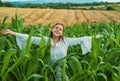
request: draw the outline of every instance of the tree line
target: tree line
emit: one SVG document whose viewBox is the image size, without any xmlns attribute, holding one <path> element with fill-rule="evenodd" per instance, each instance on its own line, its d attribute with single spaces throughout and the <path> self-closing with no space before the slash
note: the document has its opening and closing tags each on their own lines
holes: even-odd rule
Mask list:
<svg viewBox="0 0 120 81">
<path fill-rule="evenodd" d="M 9 2 L 6 2 L 2 3 L 1 0 L 0 1 L 0 6 L 9 7 L 14 7 L 27 8 L 47 8 L 60 9 L 81 9 L 85 10 L 87 8 L 79 8 L 77 7 L 84 6 L 94 6 L 105 5 L 106 6 L 106 9 L 113 9 L 112 10 L 114 9 L 109 6 L 108 6 L 110 8 L 107 8 L 108 7 L 106 5 L 113 4 L 115 3 L 101 2 L 97 3 L 99 2 L 90 3 L 86 3 L 82 4 L 78 3 L 48 3 L 44 4 L 46 3 L 40 4 L 34 4 L 30 3 L 18 5 L 13 4 Z M 88 8 L 91 10 L 96 10 L 92 7 Z M 120 4 L 120 2 L 116 3 L 114 4 Z"/>
</svg>

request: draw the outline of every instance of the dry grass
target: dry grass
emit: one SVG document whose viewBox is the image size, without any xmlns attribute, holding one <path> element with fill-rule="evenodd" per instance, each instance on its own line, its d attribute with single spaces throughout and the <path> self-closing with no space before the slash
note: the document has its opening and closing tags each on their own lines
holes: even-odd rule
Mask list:
<svg viewBox="0 0 120 81">
<path fill-rule="evenodd" d="M 37 9 L 29 8 L 6 8 L 2 7 L 1 9 L 0 7 L 0 21 L 2 21 L 4 17 L 5 16 L 9 16 L 8 21 L 7 19 L 7 23 L 11 23 L 11 17 L 14 17 L 16 12 L 18 11 L 18 16 L 21 17 L 25 18 L 25 25 L 31 24 L 35 24 L 42 23 L 44 25 L 50 24 L 54 24 L 58 22 L 60 22 L 64 24 L 65 25 L 71 25 L 75 23 L 81 23 L 86 22 L 90 23 L 105 22 L 115 21 L 116 22 L 120 22 L 120 12 L 110 11 L 100 11 L 90 10 L 92 11 L 88 10 L 74 10 L 58 9 L 60 10 L 52 9 L 39 9 L 35 8 Z"/>
</svg>

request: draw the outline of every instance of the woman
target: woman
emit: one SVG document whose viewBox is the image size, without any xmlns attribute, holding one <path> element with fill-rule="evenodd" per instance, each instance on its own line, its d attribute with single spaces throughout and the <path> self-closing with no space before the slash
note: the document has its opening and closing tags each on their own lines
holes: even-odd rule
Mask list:
<svg viewBox="0 0 120 81">
<path fill-rule="evenodd" d="M 88 51 L 89 53 L 92 46 L 92 38 L 91 36 L 87 36 L 78 38 L 66 38 L 62 36 L 63 34 L 64 27 L 61 23 L 57 23 L 52 27 L 50 36 L 51 38 L 51 59 L 53 63 L 60 59 L 65 57 L 67 54 L 67 50 L 69 46 L 73 45 L 80 44 L 82 50 L 82 54 L 86 54 Z M 4 30 L 1 30 L 1 33 L 5 35 L 8 34 L 12 34 L 10 35 L 16 36 L 16 40 L 18 45 L 20 49 L 23 49 L 25 46 L 26 40 L 27 42 L 28 35 L 26 34 L 22 34 L 14 32 L 8 29 Z M 39 45 L 41 38 L 39 37 L 32 37 L 31 42 L 37 45 Z M 59 72 L 57 72 L 57 74 L 59 81 L 61 81 L 61 73 Z M 102 36 L 98 34 L 97 36 L 96 34 L 96 38 L 100 38 Z M 46 42 L 47 44 L 47 40 L 49 39 L 49 37 L 45 37 Z M 62 70 L 58 65 L 58 68 L 56 68 Z M 66 75 L 66 80 L 68 80 L 67 76 Z"/>
</svg>

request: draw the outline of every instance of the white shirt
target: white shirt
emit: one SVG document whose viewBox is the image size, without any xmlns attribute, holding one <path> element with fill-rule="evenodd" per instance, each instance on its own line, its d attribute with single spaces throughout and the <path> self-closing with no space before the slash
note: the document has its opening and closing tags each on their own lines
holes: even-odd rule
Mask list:
<svg viewBox="0 0 120 81">
<path fill-rule="evenodd" d="M 74 45 L 80 44 L 82 50 L 82 54 L 86 54 L 88 51 L 89 53 L 92 46 L 92 37 L 90 36 L 83 36 L 85 37 L 75 38 L 64 38 L 64 42 L 63 40 L 60 40 L 56 45 L 55 47 L 54 44 L 54 43 L 52 39 L 51 40 L 51 60 L 58 60 L 65 57 L 67 54 L 67 50 L 69 46 Z M 28 36 L 29 35 L 25 34 L 16 33 L 16 40 L 19 48 L 21 49 L 25 47 Z M 42 37 L 32 37 L 31 40 L 32 43 L 38 45 L 39 45 L 41 38 Z M 46 41 L 46 44 L 47 42 L 49 38 L 50 37 L 44 37 Z"/>
</svg>

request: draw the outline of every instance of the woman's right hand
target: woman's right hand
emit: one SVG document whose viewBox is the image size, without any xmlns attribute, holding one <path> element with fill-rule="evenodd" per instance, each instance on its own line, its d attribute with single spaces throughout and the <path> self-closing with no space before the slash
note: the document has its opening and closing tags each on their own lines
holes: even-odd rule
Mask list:
<svg viewBox="0 0 120 81">
<path fill-rule="evenodd" d="M 8 29 L 5 30 L 3 29 L 2 28 L 1 33 L 5 35 L 10 34 L 15 36 L 16 34 L 17 33 L 12 31 Z"/>
</svg>

